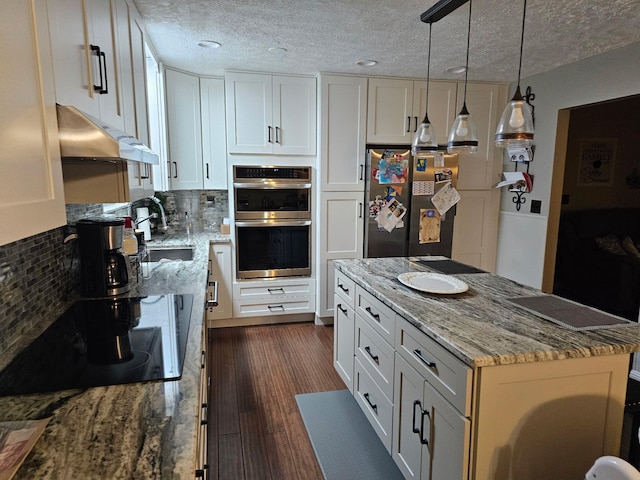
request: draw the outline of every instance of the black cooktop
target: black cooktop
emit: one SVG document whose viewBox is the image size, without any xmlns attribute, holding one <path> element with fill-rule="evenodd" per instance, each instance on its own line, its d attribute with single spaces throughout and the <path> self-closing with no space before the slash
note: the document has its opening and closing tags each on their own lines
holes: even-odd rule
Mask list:
<svg viewBox="0 0 640 480">
<path fill-rule="evenodd" d="M 193 295 L 168 295 L 122 298 L 85 299 L 77 301 L 44 332 L 14 359 L 0 374 L 0 396 L 7 396 L 157 380 L 169 380 L 181 378 L 193 301 Z"/>
</svg>

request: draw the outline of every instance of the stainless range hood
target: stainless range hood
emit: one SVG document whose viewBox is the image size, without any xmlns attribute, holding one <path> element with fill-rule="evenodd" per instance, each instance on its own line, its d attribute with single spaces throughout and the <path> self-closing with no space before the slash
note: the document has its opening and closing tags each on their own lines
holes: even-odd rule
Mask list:
<svg viewBox="0 0 640 480">
<path fill-rule="evenodd" d="M 118 162 L 131 161 L 159 165 L 158 155 L 154 153 L 137 139 L 118 129 L 114 128 L 95 118 L 71 106 L 57 105 L 57 111 L 60 145 L 62 161 L 69 160 L 92 160 Z"/>
</svg>

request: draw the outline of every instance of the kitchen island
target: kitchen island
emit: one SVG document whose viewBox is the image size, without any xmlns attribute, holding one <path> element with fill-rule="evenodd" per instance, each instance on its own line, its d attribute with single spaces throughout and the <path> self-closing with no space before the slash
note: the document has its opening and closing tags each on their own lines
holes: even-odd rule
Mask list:
<svg viewBox="0 0 640 480">
<path fill-rule="evenodd" d="M 335 364 L 359 404 L 406 478 L 488 479 L 581 478 L 599 455 L 619 454 L 621 431 L 630 354 L 640 350 L 640 325 L 582 331 L 568 330 L 512 302 L 514 298 L 544 296 L 543 292 L 485 272 L 450 275 L 468 284 L 469 290 L 453 295 L 433 294 L 409 288 L 398 280 L 398 275 L 408 272 L 438 272 L 435 262 L 445 260 L 439 257 L 336 260 Z M 348 352 L 349 336 L 350 332 L 353 344 Z"/>
<path fill-rule="evenodd" d="M 201 374 L 204 302 L 210 242 L 229 242 L 229 236 L 216 233 L 198 233 L 188 236 L 175 233 L 155 238 L 149 245 L 165 247 L 192 245 L 194 249 L 193 260 L 160 262 L 145 265 L 147 278 L 141 278 L 125 296 L 132 297 L 170 294 L 194 294 L 182 377 L 174 381 L 157 381 L 0 398 L 0 421 L 25 420 L 52 417 L 45 431 L 16 475 L 15 479 L 194 479 L 196 462 L 197 419 L 200 405 L 200 378 Z M 16 354 L 38 336 L 48 325 L 40 324 L 37 331 L 29 332 L 2 361 L 1 368 Z"/>
</svg>

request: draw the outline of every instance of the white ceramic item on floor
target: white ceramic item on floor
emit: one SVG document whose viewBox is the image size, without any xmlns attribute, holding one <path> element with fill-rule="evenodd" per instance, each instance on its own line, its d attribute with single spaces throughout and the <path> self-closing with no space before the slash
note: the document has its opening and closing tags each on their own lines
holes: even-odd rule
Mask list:
<svg viewBox="0 0 640 480">
<path fill-rule="evenodd" d="M 640 472 L 630 464 L 624 460 L 620 458 L 612 456 L 605 456 L 598 458 L 586 475 L 585 480 L 640 480 Z"/>
</svg>

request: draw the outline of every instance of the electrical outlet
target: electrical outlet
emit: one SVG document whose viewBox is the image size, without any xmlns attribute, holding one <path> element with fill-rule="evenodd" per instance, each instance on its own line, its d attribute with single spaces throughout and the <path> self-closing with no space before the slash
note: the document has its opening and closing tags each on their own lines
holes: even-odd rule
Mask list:
<svg viewBox="0 0 640 480">
<path fill-rule="evenodd" d="M 532 200 L 531 203 L 530 213 L 541 213 L 541 200 Z"/>
<path fill-rule="evenodd" d="M 209 202 L 210 202 L 215 205 L 215 196 L 211 195 L 207 195 L 206 199 L 208 203 Z"/>
</svg>

